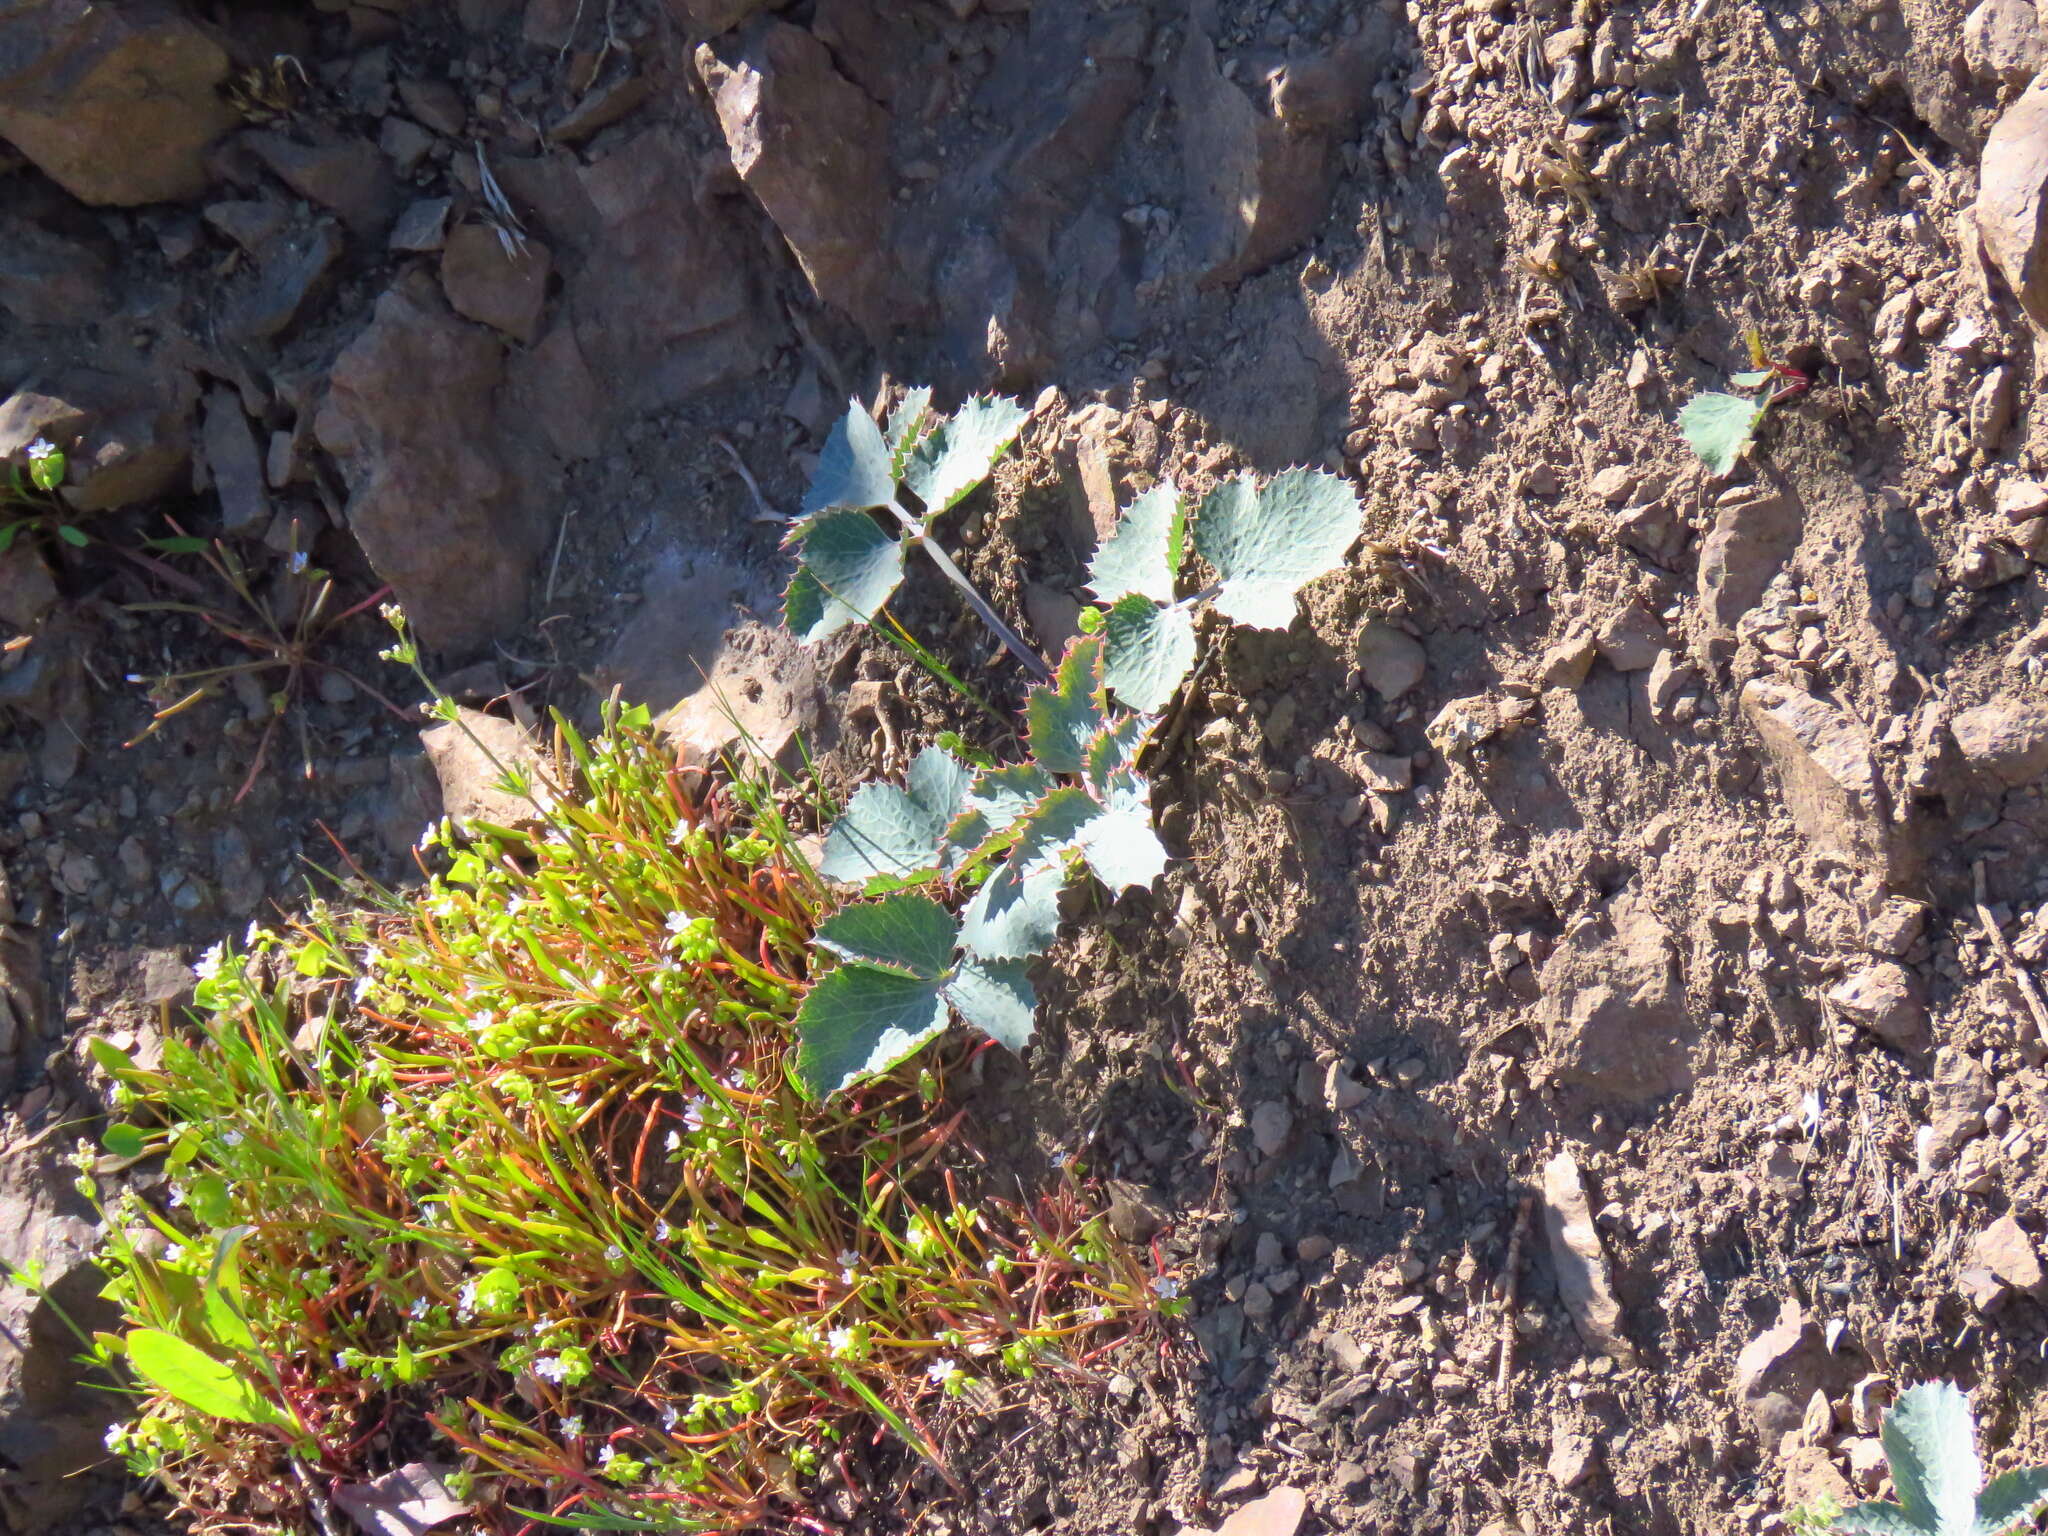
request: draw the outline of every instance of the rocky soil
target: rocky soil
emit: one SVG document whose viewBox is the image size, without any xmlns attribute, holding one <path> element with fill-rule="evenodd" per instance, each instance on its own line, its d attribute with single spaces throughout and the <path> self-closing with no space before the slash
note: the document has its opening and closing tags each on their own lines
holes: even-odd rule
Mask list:
<svg viewBox="0 0 2048 1536">
<path fill-rule="evenodd" d="M 27 535 L 0 557 L 0 1260 L 40 1262 L 73 1315 L 92 1315 L 91 1228 L 61 1159 L 105 1104 L 87 1039 L 148 1049 L 174 1017 L 196 949 L 349 868 L 402 879 L 419 829 L 486 790 L 455 743 L 422 741 L 372 606 L 317 635 L 304 674 L 248 673 L 142 739 L 148 679 L 255 658 L 244 601 L 161 534 L 220 536 L 265 604 L 293 606 L 312 566 L 335 575 L 334 615 L 388 590 L 412 616 L 446 687 L 514 738 L 554 706 L 586 719 L 611 688 L 660 708 L 686 752 L 722 747 L 721 695 L 773 749 L 814 741 L 835 784 L 896 769 L 938 729 L 987 730 L 887 647 L 805 652 L 776 626 L 780 529 L 841 402 L 893 382 L 1010 390 L 1033 407 L 1019 455 L 946 531 L 985 590 L 1050 651 L 1073 631 L 1086 559 L 1122 500 L 1169 474 L 1195 493 L 1235 470 L 1313 462 L 1355 477 L 1371 533 L 1290 633 L 1214 636 L 1155 797 L 1179 861 L 1157 889 L 1082 913 L 1045 969 L 1040 1042 L 1022 1064 L 989 1059 L 978 1119 L 1000 1169 L 1076 1153 L 1117 1181 L 1119 1228 L 1188 1259 L 1192 1326 L 1146 1374 L 948 1427 L 959 1487 L 910 1474 L 848 1501 L 848 1529 L 1169 1533 L 1243 1523 L 1329 1532 L 1767 1532 L 1796 1504 L 1880 1487 L 1876 1416 L 1903 1385 L 1941 1375 L 1969 1385 L 1995 1461 L 2048 1460 L 2048 1011 L 2035 970 L 2048 958 L 2048 416 L 2037 417 L 2036 329 L 2048 323 L 2048 82 L 2033 1 L 1453 0 L 365 0 L 0 0 L 0 456 L 60 440 L 84 546 Z M 17 1290 L 0 1299 L 0 1530 L 130 1531 L 154 1506 L 97 1466 L 107 1399 L 78 1384 L 52 1308 Z M 1683 401 L 1748 366 L 1744 328 L 1815 380 L 1729 479 L 1709 478 L 1672 425 Z M 942 586 L 917 576 L 901 617 L 999 702 L 1023 685 Z"/>
</svg>

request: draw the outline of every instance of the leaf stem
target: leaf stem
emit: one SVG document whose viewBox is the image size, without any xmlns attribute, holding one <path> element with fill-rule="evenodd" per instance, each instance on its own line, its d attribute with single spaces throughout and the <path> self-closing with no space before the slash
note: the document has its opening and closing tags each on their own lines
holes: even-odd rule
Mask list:
<svg viewBox="0 0 2048 1536">
<path fill-rule="evenodd" d="M 900 504 L 892 501 L 890 507 L 907 534 L 933 561 L 962 594 L 987 626 L 1040 683 L 1051 683 L 1051 671 L 1022 638 L 998 615 L 944 550 Z"/>
</svg>

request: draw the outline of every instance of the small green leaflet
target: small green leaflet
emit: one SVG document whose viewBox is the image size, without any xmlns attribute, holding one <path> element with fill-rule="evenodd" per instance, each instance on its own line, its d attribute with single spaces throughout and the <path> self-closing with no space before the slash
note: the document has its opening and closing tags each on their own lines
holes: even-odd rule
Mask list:
<svg viewBox="0 0 2048 1536">
<path fill-rule="evenodd" d="M 1107 722 L 1107 702 L 1103 677 L 1103 637 L 1084 635 L 1073 640 L 1056 673 L 1053 688 L 1035 687 L 1027 697 L 1025 709 L 1027 739 L 1033 757 L 1041 767 L 1056 774 L 1081 772 L 1086 745 Z"/>
<path fill-rule="evenodd" d="M 1714 476 L 1723 477 L 1732 472 L 1768 407 L 1768 399 L 1753 399 L 1717 392 L 1706 392 L 1695 396 L 1682 410 L 1677 421 L 1688 443 Z"/>
<path fill-rule="evenodd" d="M 919 894 L 894 894 L 880 901 L 845 907 L 819 928 L 819 943 L 845 961 L 810 990 L 798 1015 L 797 1075 L 810 1093 L 821 1098 L 901 1062 L 946 1028 L 949 1004 L 966 1022 L 1019 1052 L 1030 1041 L 1036 998 L 1022 963 L 955 962 L 956 924 L 939 904 Z"/>
<path fill-rule="evenodd" d="M 1117 599 L 1106 614 L 1103 632 L 1107 646 L 1104 675 L 1107 684 L 1125 706 L 1147 712 L 1160 710 L 1168 703 L 1194 663 L 1197 648 L 1193 614 L 1178 605 L 1160 607 L 1144 594 L 1132 593 Z"/>
<path fill-rule="evenodd" d="M 243 1374 L 175 1335 L 155 1329 L 136 1329 L 125 1335 L 128 1359 L 135 1372 L 154 1387 L 188 1407 L 212 1418 L 257 1425 L 292 1426 L 291 1417 L 261 1394 Z"/>
<path fill-rule="evenodd" d="M 1296 616 L 1296 594 L 1311 581 L 1341 567 L 1362 526 L 1362 509 L 1348 483 L 1326 472 L 1294 469 L 1276 476 L 1260 491 L 1246 474 L 1217 486 L 1202 503 L 1194 528 L 1194 548 L 1216 571 L 1220 581 L 1214 605 L 1236 623 L 1267 629 L 1285 629 Z"/>
<path fill-rule="evenodd" d="M 884 783 L 863 784 L 829 832 L 818 872 L 827 879 L 861 884 L 875 875 L 905 877 L 936 868 L 945 831 L 958 812 L 972 776 L 969 769 L 941 749 L 929 746 L 913 761 L 904 790 Z"/>
<path fill-rule="evenodd" d="M 1004 397 L 976 396 L 967 400 L 953 417 L 937 426 L 912 452 L 904 469 L 903 481 L 925 507 L 927 521 L 949 509 L 984 480 L 1021 431 L 1027 412 L 1014 400 Z"/>
<path fill-rule="evenodd" d="M 816 933 L 817 943 L 844 960 L 867 962 L 926 979 L 936 979 L 951 964 L 956 944 L 955 922 L 937 902 L 920 895 L 900 894 L 881 901 L 848 905 L 821 924 Z"/>
<path fill-rule="evenodd" d="M 888 1070 L 910 1056 L 945 1029 L 949 1016 L 937 981 L 863 964 L 841 965 L 810 989 L 796 1019 L 799 1042 L 795 1066 L 799 1080 L 814 1097 L 824 1098 L 863 1078 Z"/>
<path fill-rule="evenodd" d="M 1738 388 L 1752 389 L 1762 386 L 1775 376 L 1771 369 L 1761 369 L 1735 373 L 1729 381 Z"/>
<path fill-rule="evenodd" d="M 801 509 L 805 517 L 840 509 L 862 510 L 887 506 L 896 495 L 891 453 L 874 421 L 857 401 L 850 401 L 848 411 L 831 430 Z"/>
<path fill-rule="evenodd" d="M 1977 1499 L 1977 1536 L 2004 1536 L 2022 1522 L 2030 1523 L 2048 1504 L 2048 1467 L 2035 1467 L 2006 1473 L 1992 1480 Z"/>
<path fill-rule="evenodd" d="M 2048 1506 L 2048 1468 L 2036 1467 L 2003 1474 L 1981 1490 L 1982 1466 L 1975 1445 L 1973 1420 L 1967 1400 L 1954 1383 L 1933 1381 L 1907 1390 L 1881 1424 L 1880 1435 L 1898 1501 L 1859 1504 L 1836 1517 L 1830 1528 L 1844 1536 L 2003 1536 Z"/>
<path fill-rule="evenodd" d="M 785 622 L 805 643 L 823 640 L 851 623 L 871 621 L 893 594 L 903 577 L 904 557 L 902 544 L 883 530 L 865 510 L 831 511 L 813 523 L 802 539 L 802 562 L 785 594 Z"/>
<path fill-rule="evenodd" d="M 1130 594 L 1140 594 L 1159 603 L 1171 603 L 1175 596 L 1175 580 L 1184 556 L 1186 515 L 1180 494 L 1172 481 L 1168 480 L 1136 498 L 1121 516 L 1115 530 L 1091 561 L 1089 587 L 1101 601 L 1112 603 Z"/>
</svg>

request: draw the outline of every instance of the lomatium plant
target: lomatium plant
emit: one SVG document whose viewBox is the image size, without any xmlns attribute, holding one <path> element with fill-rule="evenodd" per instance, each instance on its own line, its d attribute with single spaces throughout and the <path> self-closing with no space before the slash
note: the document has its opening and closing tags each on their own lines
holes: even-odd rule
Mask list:
<svg viewBox="0 0 2048 1536">
<path fill-rule="evenodd" d="M 1178 1309 L 1175 1280 L 1109 1234 L 1088 1183 L 1071 1164 L 1035 1197 L 1010 1203 L 973 1190 L 943 1080 L 966 1046 L 820 1101 L 793 1074 L 793 1020 L 810 986 L 816 932 L 830 902 L 765 795 L 737 781 L 694 795 L 640 711 L 614 708 L 593 740 L 557 722 L 555 780 L 507 775 L 534 808 L 529 826 L 439 825 L 424 842 L 425 885 L 355 913 L 316 907 L 302 923 L 217 947 L 201 962 L 193 1032 L 173 1035 L 151 1068 L 99 1047 L 127 1109 L 106 1140 L 119 1159 L 162 1157 L 167 1179 L 149 1196 L 102 1186 L 83 1152 L 80 1184 L 108 1215 L 106 1265 L 125 1328 L 93 1337 L 94 1361 L 136 1387 L 135 1410 L 109 1443 L 212 1527 L 309 1528 L 380 1472 L 424 1459 L 483 1529 L 817 1529 L 808 1513 L 822 1488 L 855 1481 L 879 1430 L 941 1466 L 946 1417 L 998 1408 L 1040 1370 L 1100 1379 L 1089 1367 Z"/>
</svg>

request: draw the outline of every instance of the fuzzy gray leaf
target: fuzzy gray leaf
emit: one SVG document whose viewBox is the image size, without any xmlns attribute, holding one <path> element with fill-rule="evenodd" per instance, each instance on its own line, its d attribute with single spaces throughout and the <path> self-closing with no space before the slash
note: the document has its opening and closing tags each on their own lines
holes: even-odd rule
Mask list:
<svg viewBox="0 0 2048 1536">
<path fill-rule="evenodd" d="M 1033 1037 L 1036 996 L 1028 976 L 1027 963 L 1019 960 L 986 961 L 966 960 L 946 986 L 944 995 L 966 1022 L 1020 1055 Z"/>
<path fill-rule="evenodd" d="M 1106 644 L 1105 681 L 1127 707 L 1144 711 L 1160 711 L 1172 697 L 1193 664 L 1197 650 L 1193 617 L 1186 609 L 1176 606 L 1160 607 L 1144 595 L 1134 593 L 1118 599 L 1106 612 L 1103 634 Z"/>
<path fill-rule="evenodd" d="M 833 427 L 822 452 L 819 465 L 801 507 L 805 517 L 838 509 L 864 510 L 888 505 L 896 493 L 891 454 L 878 426 L 857 401 L 851 401 L 846 415 Z"/>
<path fill-rule="evenodd" d="M 1016 401 L 1005 397 L 975 396 L 966 401 L 953 418 L 938 425 L 911 453 L 904 467 L 904 481 L 924 505 L 928 519 L 948 510 L 983 481 L 1020 432 L 1027 414 Z"/>
<path fill-rule="evenodd" d="M 1175 581 L 1184 553 L 1185 509 L 1177 488 L 1170 479 L 1136 498 L 1123 512 L 1113 533 L 1098 551 L 1090 565 L 1089 587 L 1101 601 L 1112 603 L 1130 594 L 1139 594 L 1161 604 L 1173 602 Z"/>
<path fill-rule="evenodd" d="M 957 813 L 970 780 L 970 770 L 939 748 L 929 746 L 914 760 L 904 789 L 881 783 L 863 784 L 828 834 L 818 872 L 827 879 L 859 883 L 878 875 L 903 877 L 938 868 L 941 843 L 947 827 Z"/>
<path fill-rule="evenodd" d="M 1248 474 L 1217 486 L 1203 502 L 1193 530 L 1196 551 L 1214 567 L 1221 581 L 1214 605 L 1237 623 L 1266 629 L 1285 629 L 1296 617 L 1296 595 L 1311 581 L 1341 567 L 1362 526 L 1362 509 L 1348 483 L 1326 472 L 1294 469 L 1275 476 L 1261 492 Z"/>
<path fill-rule="evenodd" d="M 1931 1382 L 1907 1390 L 1881 1423 L 1880 1435 L 1899 1502 L 1907 1516 L 1933 1536 L 1973 1536 L 1977 1518 L 1976 1497 L 1982 1482 L 1982 1469 L 1975 1446 L 1972 1420 L 1967 1400 L 1952 1382 Z"/>
</svg>

